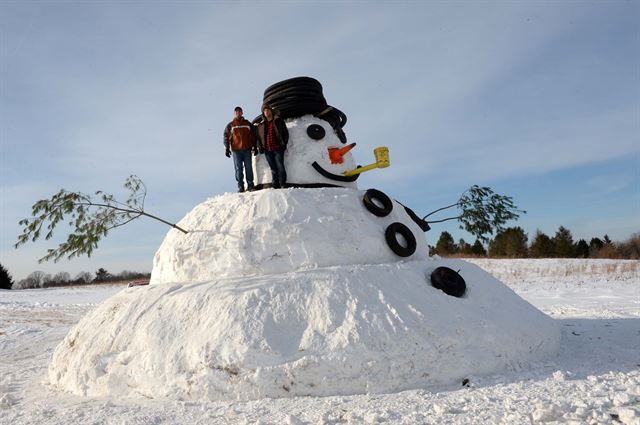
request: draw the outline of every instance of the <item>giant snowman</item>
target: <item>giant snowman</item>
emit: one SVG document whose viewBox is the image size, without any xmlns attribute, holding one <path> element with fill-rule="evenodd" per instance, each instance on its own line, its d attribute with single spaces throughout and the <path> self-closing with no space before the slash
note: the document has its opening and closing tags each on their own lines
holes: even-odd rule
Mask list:
<svg viewBox="0 0 640 425">
<path fill-rule="evenodd" d="M 357 175 L 345 176 L 357 168 L 343 130 L 347 116 L 326 104 L 320 83 L 304 76 L 272 85 L 264 96 L 282 115 L 291 134 L 285 160 L 291 189 L 270 189 L 270 174 L 263 157 L 253 159 L 259 184 L 264 190 L 220 195 L 199 204 L 178 223 L 188 234 L 171 229 L 156 254 L 150 286 L 129 288 L 108 299 L 80 321 L 55 350 L 49 371 L 51 385 L 80 395 L 166 397 L 185 399 L 236 400 L 312 395 L 317 396 L 401 391 L 439 384 L 458 384 L 467 375 L 489 374 L 519 367 L 555 354 L 559 344 L 559 330 L 555 322 L 516 295 L 513 291 L 476 266 L 463 261 L 428 258 L 424 232 L 429 228 L 409 209 L 378 190 L 359 191 Z"/>
</svg>

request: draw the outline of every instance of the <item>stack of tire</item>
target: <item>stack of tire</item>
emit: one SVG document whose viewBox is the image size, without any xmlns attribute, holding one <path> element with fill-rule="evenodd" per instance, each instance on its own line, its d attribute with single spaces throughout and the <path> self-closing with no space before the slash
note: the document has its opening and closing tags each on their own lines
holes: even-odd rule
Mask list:
<svg viewBox="0 0 640 425">
<path fill-rule="evenodd" d="M 328 122 L 336 132 L 342 143 L 346 143 L 347 139 L 342 129 L 347 121 L 346 115 L 338 109 L 327 104 L 327 102 L 323 94 L 321 82 L 309 77 L 297 77 L 281 81 L 270 86 L 264 91 L 263 103 L 269 104 L 274 111 L 283 119 L 299 117 L 307 114 L 311 114 Z"/>
</svg>

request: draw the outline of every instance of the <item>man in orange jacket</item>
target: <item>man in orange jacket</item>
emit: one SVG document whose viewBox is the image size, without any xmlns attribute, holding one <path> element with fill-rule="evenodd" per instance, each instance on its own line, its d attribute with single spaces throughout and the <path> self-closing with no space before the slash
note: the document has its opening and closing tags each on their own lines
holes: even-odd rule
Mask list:
<svg viewBox="0 0 640 425">
<path fill-rule="evenodd" d="M 238 192 L 245 192 L 244 175 L 246 172 L 247 190 L 254 191 L 254 180 L 251 155 L 252 151 L 256 154 L 256 139 L 254 129 L 250 122 L 243 117 L 243 109 L 238 105 L 234 110 L 234 118 L 226 127 L 224 131 L 224 137 L 225 155 L 229 157 L 233 156 L 235 171 L 235 175 L 238 186 Z"/>
</svg>

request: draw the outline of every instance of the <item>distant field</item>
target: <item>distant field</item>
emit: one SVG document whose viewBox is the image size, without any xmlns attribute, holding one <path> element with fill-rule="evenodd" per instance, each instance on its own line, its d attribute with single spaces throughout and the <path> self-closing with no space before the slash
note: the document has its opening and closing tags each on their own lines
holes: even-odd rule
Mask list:
<svg viewBox="0 0 640 425">
<path fill-rule="evenodd" d="M 557 285 L 562 286 L 570 285 L 576 287 L 596 287 L 613 283 L 618 286 L 636 285 L 640 288 L 640 260 L 594 259 L 491 259 L 467 258 L 463 260 L 476 264 L 510 286 L 516 288 L 532 285 L 551 288 Z"/>
</svg>

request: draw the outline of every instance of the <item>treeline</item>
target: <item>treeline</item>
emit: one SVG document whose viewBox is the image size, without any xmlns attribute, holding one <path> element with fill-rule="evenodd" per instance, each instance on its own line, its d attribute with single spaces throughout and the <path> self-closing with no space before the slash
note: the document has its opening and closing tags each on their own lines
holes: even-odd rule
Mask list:
<svg viewBox="0 0 640 425">
<path fill-rule="evenodd" d="M 60 272 L 53 275 L 45 273 L 41 271 L 34 271 L 25 278 L 15 283 L 11 276 L 4 267 L 0 264 L 0 289 L 21 289 L 42 288 L 94 284 L 145 279 L 150 279 L 150 273 L 144 273 L 129 271 L 126 270 L 116 274 L 111 274 L 105 268 L 100 268 L 94 274 L 84 271 L 77 274 L 73 279 L 68 272 Z"/>
<path fill-rule="evenodd" d="M 530 243 L 527 233 L 520 227 L 512 227 L 504 229 L 485 245 L 477 239 L 472 245 L 461 239 L 456 244 L 451 234 L 446 231 L 442 232 L 435 246 L 429 246 L 430 255 L 451 256 L 464 256 L 510 258 L 604 258 L 627 259 L 640 259 L 640 233 L 635 233 L 627 240 L 620 242 L 614 242 L 606 235 L 602 238 L 594 237 L 588 242 L 583 238 L 575 242 L 570 230 L 561 226 L 552 238 L 539 230 L 537 230 Z"/>
</svg>

